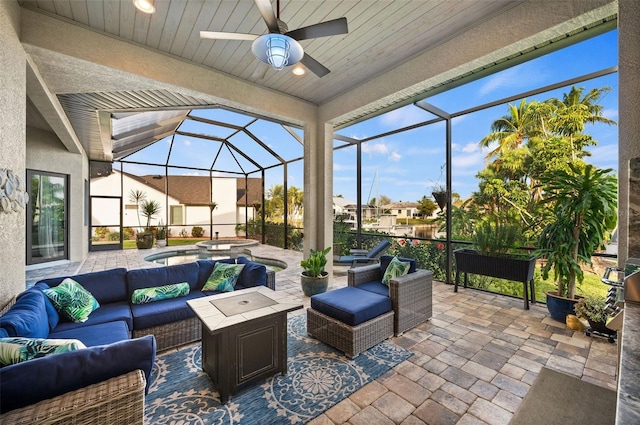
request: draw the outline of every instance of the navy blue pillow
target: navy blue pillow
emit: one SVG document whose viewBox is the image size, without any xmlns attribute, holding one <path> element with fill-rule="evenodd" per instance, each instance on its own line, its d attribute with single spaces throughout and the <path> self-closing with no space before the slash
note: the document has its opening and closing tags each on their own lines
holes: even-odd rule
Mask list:
<svg viewBox="0 0 640 425">
<path fill-rule="evenodd" d="M 45 296 L 45 306 L 49 322 L 49 327 L 51 331 L 56 328 L 60 320 L 60 316 L 58 312 L 53 304 L 49 298 Z M 39 282 L 34 286 L 32 290 L 36 289 L 42 291 L 45 289 L 50 289 L 49 285 L 43 282 Z"/>
<path fill-rule="evenodd" d="M 0 368 L 0 414 L 5 412 L 29 405 L 139 369 L 143 370 L 147 381 L 146 392 L 151 384 L 151 373 L 155 360 L 156 342 L 152 334 L 140 338 L 53 355 Z"/>
<path fill-rule="evenodd" d="M 381 276 L 383 276 L 389 264 L 394 257 L 389 255 L 385 255 L 380 257 L 380 266 Z M 408 273 L 412 273 L 416 271 L 417 267 L 417 263 L 415 259 L 408 258 L 398 257 L 399 260 L 405 262 L 410 262 L 410 267 Z"/>
<path fill-rule="evenodd" d="M 127 269 L 123 268 L 117 268 L 108 270 L 88 273 L 72 276 L 68 276 L 46 279 L 39 281 L 47 284 L 51 287 L 56 286 L 62 282 L 65 278 L 69 277 L 80 284 L 84 288 L 92 294 L 100 304 L 105 304 L 127 300 L 127 292 L 126 279 Z"/>
<path fill-rule="evenodd" d="M 266 266 L 254 262 L 245 257 L 242 256 L 237 258 L 237 263 L 245 265 L 238 278 L 235 288 L 237 289 L 248 288 L 258 286 L 266 286 Z"/>
<path fill-rule="evenodd" d="M 17 298 L 15 303 L 4 315 L 0 317 L 0 328 L 4 328 L 9 336 L 16 336 L 34 338 L 46 338 L 49 333 L 49 320 L 46 309 L 45 302 L 45 296 L 42 291 L 31 289 L 20 294 Z"/>
<path fill-rule="evenodd" d="M 186 282 L 190 284 L 190 290 L 197 290 L 199 267 L 196 262 L 191 262 L 189 263 L 179 264 L 166 267 L 167 269 L 167 281 L 163 283 L 157 283 L 148 287 L 151 287 Z"/>
</svg>

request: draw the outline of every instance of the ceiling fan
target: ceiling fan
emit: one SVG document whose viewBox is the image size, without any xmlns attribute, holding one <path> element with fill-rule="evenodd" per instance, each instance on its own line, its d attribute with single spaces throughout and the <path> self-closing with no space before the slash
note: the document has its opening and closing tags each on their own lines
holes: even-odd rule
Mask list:
<svg viewBox="0 0 640 425">
<path fill-rule="evenodd" d="M 279 0 L 277 0 L 277 17 L 269 0 L 253 0 L 268 28 L 269 33 L 262 35 L 222 32 L 200 31 L 201 38 L 210 39 L 242 40 L 253 41 L 252 52 L 259 60 L 269 65 L 276 70 L 280 70 L 287 66 L 293 65 L 299 62 L 301 63 L 319 77 L 327 75 L 330 70 L 304 52 L 298 41 L 309 39 L 348 33 L 347 21 L 345 17 L 316 24 L 290 31 L 285 23 L 279 19 Z"/>
</svg>

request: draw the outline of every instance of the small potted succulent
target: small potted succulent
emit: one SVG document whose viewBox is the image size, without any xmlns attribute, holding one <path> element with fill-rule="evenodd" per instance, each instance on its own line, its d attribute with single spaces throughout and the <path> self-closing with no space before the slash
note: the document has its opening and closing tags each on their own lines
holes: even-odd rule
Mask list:
<svg viewBox="0 0 640 425">
<path fill-rule="evenodd" d="M 327 262 L 327 255 L 331 249 L 331 247 L 327 247 L 326 249 L 317 251 L 312 249 L 310 255 L 306 260 L 302 260 L 300 264 L 304 270 L 301 274 L 301 284 L 304 294 L 310 296 L 327 291 L 329 280 L 329 275 L 324 269 Z"/>
<path fill-rule="evenodd" d="M 159 247 L 165 247 L 166 245 L 166 228 L 161 220 L 158 226 L 156 233 L 156 246 Z"/>
</svg>

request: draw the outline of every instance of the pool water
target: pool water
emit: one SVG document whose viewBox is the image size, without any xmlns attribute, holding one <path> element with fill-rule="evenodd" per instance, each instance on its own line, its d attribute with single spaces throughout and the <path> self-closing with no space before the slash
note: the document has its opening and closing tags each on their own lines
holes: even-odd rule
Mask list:
<svg viewBox="0 0 640 425">
<path fill-rule="evenodd" d="M 228 255 L 221 255 L 218 253 L 199 250 L 182 250 L 180 251 L 168 251 L 161 253 L 151 255 L 144 258 L 147 261 L 167 266 L 191 262 L 199 260 L 218 260 L 232 258 Z M 276 259 L 271 259 L 261 258 L 259 259 L 251 259 L 256 263 L 265 265 L 266 268 L 275 272 L 278 272 L 286 268 L 286 264 Z"/>
</svg>

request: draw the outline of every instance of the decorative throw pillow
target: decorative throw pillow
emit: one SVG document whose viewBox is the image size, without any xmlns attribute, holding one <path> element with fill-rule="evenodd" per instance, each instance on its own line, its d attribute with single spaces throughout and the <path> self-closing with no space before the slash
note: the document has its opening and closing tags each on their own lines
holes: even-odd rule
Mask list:
<svg viewBox="0 0 640 425">
<path fill-rule="evenodd" d="M 8 338 L 0 338 L 0 367 L 18 363 L 53 354 L 63 353 L 87 347 L 81 341 L 74 339 L 50 339 L 36 338 L 10 337 Z"/>
<path fill-rule="evenodd" d="M 401 261 L 395 256 L 390 262 L 383 276 L 382 283 L 388 287 L 390 279 L 401 276 L 406 275 L 408 272 L 410 267 L 410 263 Z"/>
<path fill-rule="evenodd" d="M 155 287 L 143 288 L 134 290 L 132 297 L 132 304 L 144 304 L 162 300 L 184 296 L 189 294 L 190 290 L 189 283 L 185 282 L 172 284 Z"/>
<path fill-rule="evenodd" d="M 74 322 L 82 322 L 86 321 L 92 311 L 96 310 L 100 305 L 90 292 L 85 289 L 78 283 L 70 278 L 65 278 L 59 285 L 49 289 L 44 290 L 45 295 L 49 298 L 57 310 L 63 315 Z"/>
<path fill-rule="evenodd" d="M 217 262 L 211 274 L 205 283 L 202 289 L 204 291 L 214 291 L 229 292 L 233 291 L 239 276 L 244 267 L 244 264 L 228 264 Z"/>
</svg>

